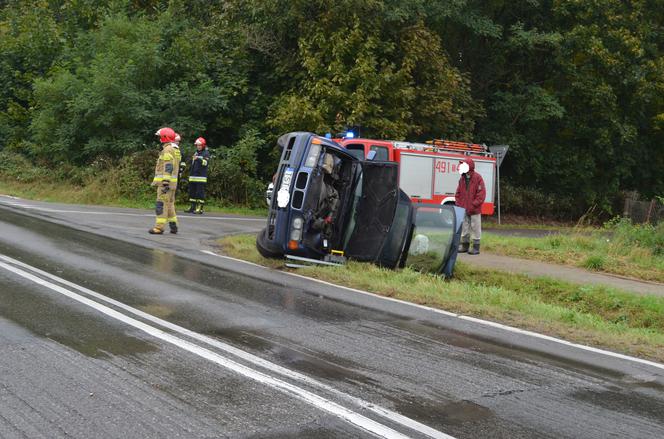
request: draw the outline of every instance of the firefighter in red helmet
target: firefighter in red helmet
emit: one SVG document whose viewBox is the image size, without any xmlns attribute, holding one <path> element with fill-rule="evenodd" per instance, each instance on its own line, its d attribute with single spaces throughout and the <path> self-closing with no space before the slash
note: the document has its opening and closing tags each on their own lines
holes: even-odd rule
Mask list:
<svg viewBox="0 0 664 439">
<path fill-rule="evenodd" d="M 203 137 L 198 137 L 195 142 L 196 150 L 192 158 L 189 179 L 189 199 L 191 206 L 186 212 L 190 213 L 203 214 L 203 210 L 205 202 L 205 188 L 207 181 L 208 169 L 210 158 L 210 154 L 207 148 L 206 141 Z"/>
<path fill-rule="evenodd" d="M 153 179 L 152 186 L 157 186 L 157 198 L 155 208 L 156 217 L 155 226 L 149 230 L 149 234 L 163 234 L 167 222 L 169 224 L 170 232 L 175 234 L 178 230 L 177 225 L 177 219 L 175 211 L 175 193 L 177 186 L 177 180 L 180 161 L 180 154 L 179 149 L 175 143 L 176 137 L 175 131 L 167 126 L 158 130 L 155 135 L 159 136 L 162 148 L 156 163 L 155 170 L 155 175 Z"/>
</svg>

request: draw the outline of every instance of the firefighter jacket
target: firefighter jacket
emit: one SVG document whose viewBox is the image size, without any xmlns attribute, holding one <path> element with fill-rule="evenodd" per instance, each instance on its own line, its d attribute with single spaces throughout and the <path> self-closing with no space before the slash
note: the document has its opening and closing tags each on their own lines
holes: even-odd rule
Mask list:
<svg viewBox="0 0 664 439">
<path fill-rule="evenodd" d="M 207 148 L 200 151 L 196 151 L 193 156 L 190 171 L 189 182 L 196 182 L 207 183 L 208 167 L 210 159 L 210 154 Z"/>
<path fill-rule="evenodd" d="M 469 165 L 468 180 L 465 175 L 461 175 L 455 195 L 455 204 L 465 209 L 467 215 L 481 214 L 481 208 L 486 196 L 486 188 L 482 177 L 479 173 L 475 172 L 475 166 L 474 161 L 470 158 L 466 158 L 462 161 Z"/>
<path fill-rule="evenodd" d="M 153 185 L 169 184 L 172 186 L 176 186 L 178 177 L 179 164 L 181 155 L 179 149 L 172 143 L 164 143 L 156 164 L 155 169 L 155 173 L 153 181 Z"/>
</svg>

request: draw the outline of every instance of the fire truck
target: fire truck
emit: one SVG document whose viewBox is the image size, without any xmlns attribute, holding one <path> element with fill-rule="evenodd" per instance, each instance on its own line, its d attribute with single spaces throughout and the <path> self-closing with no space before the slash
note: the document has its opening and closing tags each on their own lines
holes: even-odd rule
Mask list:
<svg viewBox="0 0 664 439">
<path fill-rule="evenodd" d="M 399 187 L 415 202 L 421 202 L 441 204 L 453 204 L 459 176 L 457 167 L 460 161 L 467 157 L 472 158 L 475 163 L 475 169 L 483 178 L 486 188 L 486 196 L 480 213 L 491 216 L 494 212 L 494 198 L 496 178 L 496 158 L 485 145 L 445 140 L 434 140 L 429 143 L 418 143 L 345 137 L 336 141 L 357 158 L 363 160 L 371 155 L 378 161 L 393 161 L 399 163 Z"/>
</svg>

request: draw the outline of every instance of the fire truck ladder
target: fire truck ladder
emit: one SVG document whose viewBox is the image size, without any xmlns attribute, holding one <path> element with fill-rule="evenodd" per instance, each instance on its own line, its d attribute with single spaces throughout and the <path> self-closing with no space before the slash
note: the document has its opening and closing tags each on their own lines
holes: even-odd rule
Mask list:
<svg viewBox="0 0 664 439">
<path fill-rule="evenodd" d="M 478 155 L 488 157 L 493 157 L 493 154 L 488 151 L 488 147 L 486 145 L 438 139 L 434 139 L 425 143 L 400 142 L 396 141 L 393 142 L 394 147 L 398 149 L 403 149 L 430 152 L 448 152 L 467 155 Z"/>
</svg>

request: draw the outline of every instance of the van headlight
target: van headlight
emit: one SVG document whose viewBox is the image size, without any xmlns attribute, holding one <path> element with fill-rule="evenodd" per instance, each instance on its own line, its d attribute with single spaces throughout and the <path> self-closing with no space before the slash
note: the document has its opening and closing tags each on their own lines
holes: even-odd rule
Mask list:
<svg viewBox="0 0 664 439">
<path fill-rule="evenodd" d="M 312 168 L 316 165 L 321 149 L 321 145 L 319 144 L 311 144 L 304 166 Z"/>
<path fill-rule="evenodd" d="M 300 241 L 300 240 L 302 236 L 302 230 L 300 229 L 292 229 L 290 236 L 291 241 Z"/>
<path fill-rule="evenodd" d="M 292 224 L 290 237 L 291 241 L 300 241 L 302 234 L 303 220 L 301 217 L 297 217 L 293 219 Z"/>
</svg>

